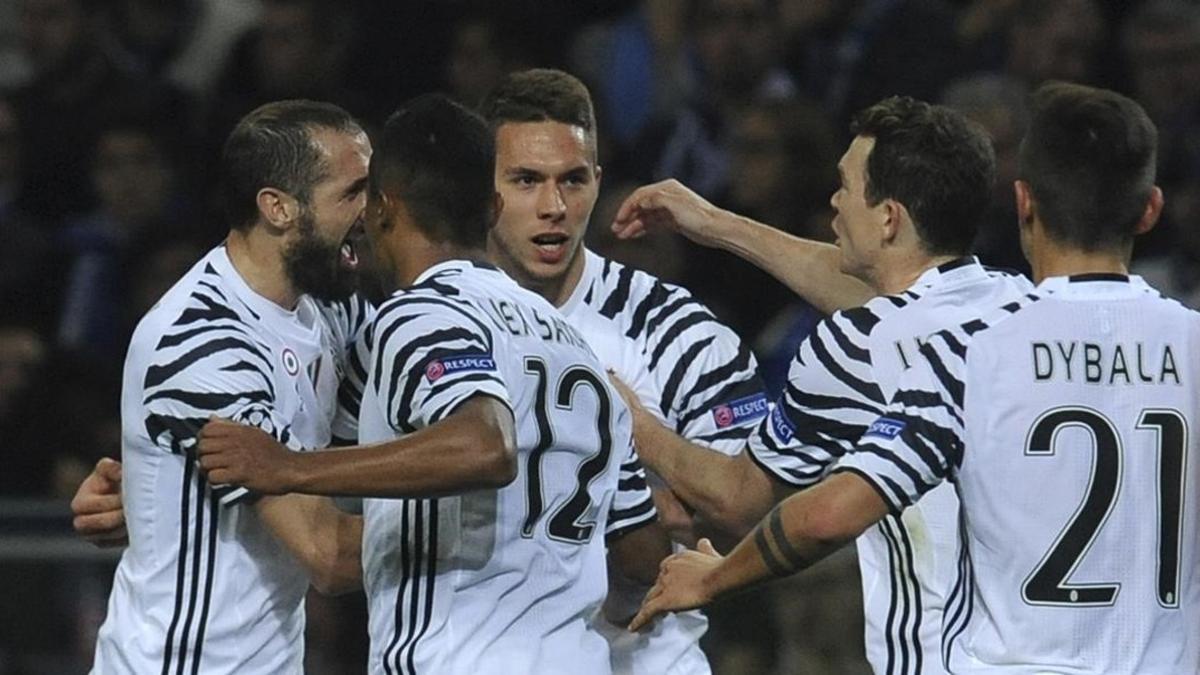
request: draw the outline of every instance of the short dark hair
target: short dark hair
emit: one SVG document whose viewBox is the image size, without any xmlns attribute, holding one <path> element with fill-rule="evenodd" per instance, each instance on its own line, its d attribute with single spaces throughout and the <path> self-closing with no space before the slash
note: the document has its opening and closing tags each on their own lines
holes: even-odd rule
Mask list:
<svg viewBox="0 0 1200 675">
<path fill-rule="evenodd" d="M 405 104 L 388 119 L 381 133 L 370 164 L 371 188 L 399 199 L 420 229 L 436 241 L 446 241 L 472 248 L 483 248 L 493 215 L 495 188 L 494 178 L 495 146 L 493 134 L 482 117 L 441 94 L 425 94 Z"/>
<path fill-rule="evenodd" d="M 931 254 L 965 255 L 969 251 L 990 198 L 995 178 L 995 156 L 989 136 L 983 127 L 950 108 L 931 104 L 908 97 L 890 97 L 859 112 L 850 125 L 853 134 L 876 140 L 866 164 L 866 198 L 872 206 L 887 198 L 897 200 L 907 208 L 926 251 Z"/>
<path fill-rule="evenodd" d="M 1138 103 L 1113 91 L 1074 84 L 1055 82 L 1041 86 L 1032 96 L 1030 127 L 1020 147 L 1018 176 L 1029 184 L 1042 223 L 1053 238 L 1091 252 L 1126 245 L 1133 239 L 1155 182 L 1157 129 Z"/>
<path fill-rule="evenodd" d="M 263 187 L 274 187 L 289 193 L 307 206 L 312 188 L 327 175 L 328 168 L 312 136 L 318 129 L 328 129 L 351 134 L 362 133 L 362 128 L 348 112 L 333 104 L 306 100 L 284 100 L 265 104 L 252 111 L 240 120 L 225 142 L 222 153 L 223 204 L 230 227 L 245 230 L 258 218 L 257 194 Z"/>
<path fill-rule="evenodd" d="M 579 79 L 561 70 L 549 69 L 531 69 L 510 73 L 486 96 L 480 107 L 480 112 L 494 130 L 504 123 L 553 121 L 582 128 L 590 135 L 594 133 L 596 123 L 593 104 L 589 91 Z"/>
</svg>

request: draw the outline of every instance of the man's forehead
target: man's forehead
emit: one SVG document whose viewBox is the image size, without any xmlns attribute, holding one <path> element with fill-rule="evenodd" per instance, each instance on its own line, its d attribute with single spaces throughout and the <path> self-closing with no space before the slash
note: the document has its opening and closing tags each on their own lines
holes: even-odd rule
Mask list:
<svg viewBox="0 0 1200 675">
<path fill-rule="evenodd" d="M 594 136 L 582 127 L 555 121 L 535 121 L 531 122 L 506 122 L 496 128 L 497 156 L 503 161 L 522 161 L 530 159 L 568 161 L 578 160 L 585 162 L 594 157 L 595 149 Z"/>
</svg>

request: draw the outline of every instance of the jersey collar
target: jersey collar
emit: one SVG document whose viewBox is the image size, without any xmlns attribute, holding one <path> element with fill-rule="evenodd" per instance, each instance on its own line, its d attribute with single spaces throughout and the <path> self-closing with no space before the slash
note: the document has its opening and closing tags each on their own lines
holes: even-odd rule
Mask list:
<svg viewBox="0 0 1200 675">
<path fill-rule="evenodd" d="M 461 272 L 473 269 L 479 269 L 499 273 L 507 278 L 507 276 L 495 266 L 486 262 L 468 259 L 450 259 L 438 263 L 428 268 L 416 277 L 410 286 L 416 286 L 439 274 L 449 271 L 457 271 Z"/>
<path fill-rule="evenodd" d="M 921 274 L 908 290 L 917 292 L 937 286 L 956 285 L 972 282 L 987 277 L 987 272 L 975 256 L 964 256 L 931 268 Z"/>
<path fill-rule="evenodd" d="M 1037 287 L 1037 293 L 1051 293 L 1061 296 L 1118 297 L 1134 295 L 1153 290 L 1140 276 L 1114 273 L 1086 273 L 1067 276 L 1047 277 Z"/>
<path fill-rule="evenodd" d="M 576 285 L 567 299 L 558 309 L 566 315 L 578 306 L 584 303 L 587 295 L 593 284 L 593 280 L 599 275 L 605 260 L 598 255 L 583 247 L 580 253 L 584 256 L 584 268 Z"/>
</svg>

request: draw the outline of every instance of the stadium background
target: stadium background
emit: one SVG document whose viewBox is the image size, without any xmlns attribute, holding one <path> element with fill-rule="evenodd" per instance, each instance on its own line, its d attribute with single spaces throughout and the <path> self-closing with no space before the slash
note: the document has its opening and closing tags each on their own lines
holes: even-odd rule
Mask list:
<svg viewBox="0 0 1200 675">
<path fill-rule="evenodd" d="M 70 535 L 67 499 L 98 456 L 119 454 L 118 378 L 126 341 L 140 314 L 222 234 L 213 173 L 220 142 L 238 117 L 269 99 L 305 97 L 338 102 L 372 126 L 412 94 L 441 89 L 472 105 L 508 70 L 534 66 L 562 67 L 586 80 L 596 100 L 604 181 L 588 241 L 595 250 L 689 287 L 756 349 L 770 387 L 778 388 L 795 345 L 816 320 L 813 310 L 763 274 L 734 258 L 665 235 L 632 244 L 613 241 L 607 226 L 620 199 L 639 183 L 675 176 L 718 204 L 805 236 L 830 240 L 828 200 L 852 112 L 888 94 L 908 94 L 958 107 L 993 132 L 999 163 L 997 194 L 976 246 L 985 263 L 1022 269 L 1010 193 L 1025 94 L 1043 80 L 1059 78 L 1109 86 L 1139 99 L 1160 127 L 1160 178 L 1168 203 L 1163 223 L 1138 246 L 1135 269 L 1190 306 L 1200 306 L 1200 237 L 1193 229 L 1200 201 L 1200 6 L 1185 0 L 521 0 L 0 0 L 0 598 L 0 675 L 86 672 L 96 629 L 103 618 L 115 553 L 94 549 Z M 714 607 L 707 645 L 716 673 L 864 673 L 857 571 L 848 550 L 808 575 Z M 309 605 L 309 673 L 361 673 L 366 640 L 361 597 L 313 598 Z"/>
</svg>

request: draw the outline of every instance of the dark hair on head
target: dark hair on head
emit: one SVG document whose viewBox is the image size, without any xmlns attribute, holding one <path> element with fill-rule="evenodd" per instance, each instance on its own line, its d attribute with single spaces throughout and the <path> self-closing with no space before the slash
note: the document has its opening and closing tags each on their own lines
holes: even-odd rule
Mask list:
<svg viewBox="0 0 1200 675">
<path fill-rule="evenodd" d="M 1042 223 L 1053 238 L 1091 252 L 1126 245 L 1132 240 L 1154 186 L 1156 165 L 1157 130 L 1141 106 L 1132 100 L 1113 91 L 1074 84 L 1055 82 L 1041 86 L 1032 96 L 1030 127 L 1020 147 L 1018 176 L 1029 184 Z"/>
<path fill-rule="evenodd" d="M 532 69 L 510 73 L 486 96 L 480 107 L 480 112 L 494 130 L 504 123 L 553 121 L 582 128 L 591 136 L 595 129 L 595 118 L 593 105 L 589 91 L 579 79 L 563 71 L 552 69 Z"/>
<path fill-rule="evenodd" d="M 906 207 L 927 253 L 938 255 L 965 255 L 970 249 L 980 221 L 989 202 L 995 177 L 995 157 L 989 136 L 983 127 L 951 109 L 905 97 L 890 97 L 859 112 L 852 121 L 851 130 L 855 135 L 873 138 L 875 142 L 866 164 L 866 197 L 869 204 L 877 204 L 884 199 L 894 199 Z"/>
<path fill-rule="evenodd" d="M 233 229 L 248 229 L 258 219 L 257 194 L 262 188 L 273 187 L 288 193 L 304 204 L 308 204 L 313 187 L 327 175 L 328 166 L 313 138 L 315 130 L 326 129 L 352 134 L 362 133 L 362 128 L 348 112 L 333 104 L 306 100 L 286 100 L 266 104 L 249 113 L 239 121 L 225 142 L 222 154 L 223 197 L 227 220 Z"/>
<path fill-rule="evenodd" d="M 494 174 L 495 154 L 493 134 L 481 116 L 440 94 L 426 94 L 418 97 L 405 104 L 388 119 L 376 143 L 370 166 L 371 189 L 399 199 L 417 226 L 435 241 L 451 242 L 465 247 L 478 248 L 484 246 L 494 207 Z"/>
</svg>

